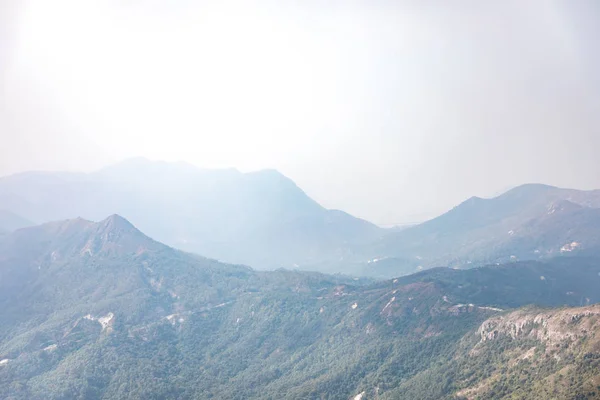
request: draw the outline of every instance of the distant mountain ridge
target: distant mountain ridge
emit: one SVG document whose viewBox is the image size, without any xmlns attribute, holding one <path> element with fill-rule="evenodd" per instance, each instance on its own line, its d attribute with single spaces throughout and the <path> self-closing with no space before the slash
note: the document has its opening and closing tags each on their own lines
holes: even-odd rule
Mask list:
<svg viewBox="0 0 600 400">
<path fill-rule="evenodd" d="M 80 217 L 96 221 L 109 214 L 122 214 L 153 237 L 170 245 L 189 251 L 230 262 L 247 264 L 259 268 L 295 267 L 330 260 L 339 260 L 352 254 L 354 245 L 375 240 L 385 231 L 370 223 L 338 210 L 327 210 L 310 198 L 288 178 L 273 169 L 243 174 L 235 169 L 205 170 L 183 163 L 154 162 L 143 159 L 131 159 L 89 174 L 75 173 L 23 173 L 0 179 L 0 206 L 42 222 Z"/>
<path fill-rule="evenodd" d="M 437 266 L 469 267 L 520 260 L 538 260 L 580 251 L 600 253 L 600 190 L 585 191 L 559 188 L 541 184 L 527 184 L 516 187 L 496 197 L 487 199 L 472 197 L 437 218 L 402 229 L 384 229 L 340 211 L 326 209 L 309 197 L 291 180 L 275 170 L 242 173 L 234 169 L 206 170 L 184 163 L 155 162 L 137 157 L 89 174 L 31 172 L 0 178 L 0 207 L 39 222 L 81 217 L 91 220 L 99 220 L 110 214 L 122 214 L 154 238 L 171 246 L 212 258 L 261 269 L 290 268 L 380 277 L 398 276 Z"/>
<path fill-rule="evenodd" d="M 386 235 L 370 249 L 372 258 L 386 259 L 386 269 L 398 272 L 410 273 L 419 269 L 442 265 L 466 267 L 519 260 L 540 259 L 557 256 L 567 252 L 600 248 L 600 190 L 585 191 L 559 188 L 540 184 L 526 184 L 512 189 L 502 195 L 488 199 L 472 197 L 441 216 L 404 230 Z M 370 269 L 378 268 L 374 263 Z"/>
</svg>

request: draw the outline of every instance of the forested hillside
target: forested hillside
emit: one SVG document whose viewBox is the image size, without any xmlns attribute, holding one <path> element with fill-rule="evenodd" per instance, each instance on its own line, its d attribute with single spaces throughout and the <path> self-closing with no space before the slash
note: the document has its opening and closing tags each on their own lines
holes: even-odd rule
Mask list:
<svg viewBox="0 0 600 400">
<path fill-rule="evenodd" d="M 369 282 L 347 277 L 287 271 L 258 272 L 242 266 L 227 265 L 172 249 L 150 239 L 118 215 L 97 223 L 76 219 L 20 230 L 0 241 L 0 305 L 4 313 L 0 334 L 0 397 L 10 399 L 106 399 L 121 398 L 162 399 L 208 398 L 223 399 L 313 399 L 378 398 L 433 399 L 463 395 L 501 396 L 513 393 L 503 385 L 504 379 L 522 379 L 518 363 L 506 377 L 500 373 L 506 364 L 501 360 L 512 359 L 535 346 L 564 345 L 565 341 L 548 342 L 544 332 L 529 340 L 528 334 L 508 335 L 514 316 L 545 312 L 532 309 L 506 315 L 507 310 L 533 304 L 540 306 L 575 306 L 599 301 L 600 263 L 595 259 L 570 258 L 548 263 L 529 262 L 463 271 L 441 268 L 382 282 Z M 569 341 L 569 353 L 555 353 L 564 360 L 578 360 L 572 371 L 584 368 L 586 374 L 560 372 L 589 399 L 595 373 L 585 365 L 599 353 L 592 341 L 582 339 L 580 325 L 565 324 L 560 329 L 578 340 Z M 551 376 L 561 364 L 548 364 L 555 352 L 534 349 L 532 359 Z M 552 388 L 531 375 L 518 389 Z M 595 307 L 565 313 L 595 318 Z M 588 339 L 597 332 L 595 323 L 585 322 Z M 481 364 L 487 359 L 497 360 L 482 369 Z M 549 316 L 552 321 L 568 318 Z"/>
<path fill-rule="evenodd" d="M 410 273 L 423 269 L 439 266 L 467 268 L 495 263 L 505 263 L 523 260 L 542 260 L 584 251 L 600 253 L 600 190 L 585 191 L 559 188 L 540 184 L 528 184 L 514 188 L 499 196 L 488 199 L 473 197 L 436 218 L 398 232 L 390 232 L 372 245 L 370 262 L 354 265 L 353 270 L 373 276 L 387 276 Z"/>
</svg>

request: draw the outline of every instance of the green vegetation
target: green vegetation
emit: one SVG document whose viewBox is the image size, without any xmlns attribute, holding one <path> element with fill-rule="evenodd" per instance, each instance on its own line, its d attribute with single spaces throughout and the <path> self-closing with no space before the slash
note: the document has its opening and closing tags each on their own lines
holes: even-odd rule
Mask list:
<svg viewBox="0 0 600 400">
<path fill-rule="evenodd" d="M 597 252 L 600 245 L 600 191 L 581 191 L 536 184 L 530 184 L 517 187 L 497 197 L 489 199 L 473 197 L 440 216 L 413 227 L 384 236 L 374 247 L 375 254 L 388 256 L 388 261 L 384 265 L 366 266 L 371 275 L 382 275 L 389 276 L 389 272 L 416 272 L 418 267 L 426 268 L 443 265 L 454 267 L 469 268 L 486 264 L 507 263 L 517 260 L 542 260 L 562 255 L 580 252 L 584 249 Z"/>
<path fill-rule="evenodd" d="M 348 399 L 364 392 L 362 399 L 430 399 L 453 398 L 458 394 L 487 398 L 593 398 L 598 391 L 593 385 L 600 376 L 597 367 L 600 351 L 595 335 L 600 333 L 593 314 L 564 319 L 546 317 L 554 332 L 572 332 L 574 340 L 526 334 L 539 326 L 529 323 L 523 333 L 512 338 L 510 324 L 502 325 L 493 318 L 501 315 L 511 322 L 542 313 L 578 313 L 574 309 L 544 310 L 530 307 L 512 314 L 496 310 L 535 304 L 542 306 L 576 306 L 597 301 L 600 264 L 596 259 L 566 258 L 547 263 L 523 263 L 461 271 L 442 267 L 392 281 L 374 282 L 341 276 L 286 271 L 260 272 L 180 252 L 149 239 L 117 215 L 99 223 L 76 220 L 21 230 L 0 240 L 0 364 L 0 399 L 247 399 Z M 479 328 L 483 324 L 499 331 L 494 338 L 482 342 Z M 535 347 L 530 358 L 518 359 Z"/>
</svg>

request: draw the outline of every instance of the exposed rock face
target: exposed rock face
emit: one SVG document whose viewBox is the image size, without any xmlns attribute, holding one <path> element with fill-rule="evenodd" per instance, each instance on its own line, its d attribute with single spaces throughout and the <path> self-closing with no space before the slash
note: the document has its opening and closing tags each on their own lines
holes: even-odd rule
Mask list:
<svg viewBox="0 0 600 400">
<path fill-rule="evenodd" d="M 83 317 L 85 319 L 93 321 L 97 321 L 102 327 L 102 332 L 112 333 L 113 329 L 114 319 L 114 315 L 111 311 L 107 315 L 99 317 L 95 317 L 89 314 Z"/>
<path fill-rule="evenodd" d="M 600 327 L 600 304 L 587 307 L 535 312 L 525 310 L 521 310 L 486 320 L 478 329 L 478 333 L 481 337 L 481 342 L 492 340 L 508 336 L 513 339 L 524 338 L 536 339 L 547 344 L 554 345 L 568 341 L 574 342 L 580 340 L 595 329 Z"/>
</svg>

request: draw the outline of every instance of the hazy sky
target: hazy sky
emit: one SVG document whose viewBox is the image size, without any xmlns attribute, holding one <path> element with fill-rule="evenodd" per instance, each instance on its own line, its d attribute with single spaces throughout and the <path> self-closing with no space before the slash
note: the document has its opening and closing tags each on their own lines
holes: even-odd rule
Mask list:
<svg viewBox="0 0 600 400">
<path fill-rule="evenodd" d="M 236 167 L 243 171 L 276 167 L 326 207 L 339 208 L 381 224 L 416 221 L 440 212 L 473 195 L 487 196 L 523 182 L 539 182 L 578 188 L 600 188 L 600 2 L 596 0 L 436 1 L 340 1 L 28 0 L 0 0 L 0 175 L 31 169 L 91 170 L 127 157 L 144 156 L 154 159 L 183 160 L 202 167 Z"/>
</svg>

